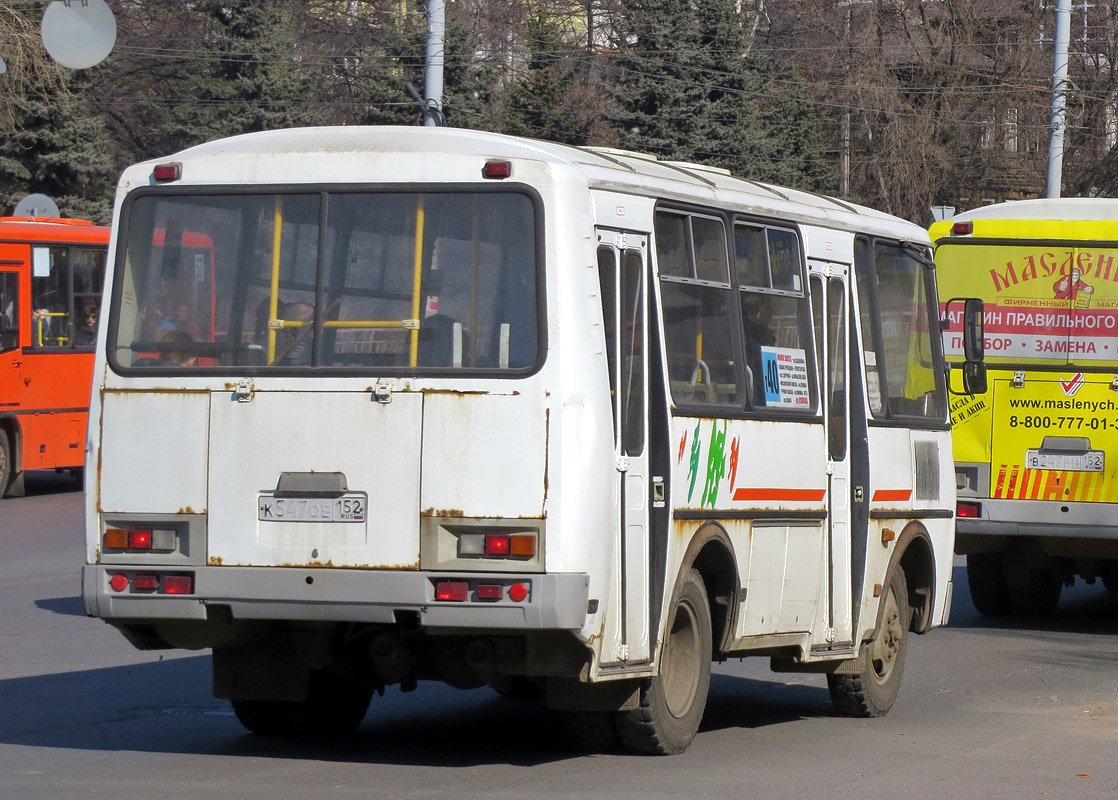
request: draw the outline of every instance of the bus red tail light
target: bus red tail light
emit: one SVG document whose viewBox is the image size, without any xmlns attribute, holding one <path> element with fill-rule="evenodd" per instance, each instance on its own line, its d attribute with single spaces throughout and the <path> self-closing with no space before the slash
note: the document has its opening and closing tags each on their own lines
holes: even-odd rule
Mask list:
<svg viewBox="0 0 1118 800">
<path fill-rule="evenodd" d="M 477 586 L 476 595 L 479 600 L 500 600 L 503 596 L 503 587 L 499 584 L 481 584 Z"/>
<path fill-rule="evenodd" d="M 511 177 L 511 162 L 505 161 L 487 161 L 483 168 L 483 177 L 489 179 L 504 179 Z"/>
<path fill-rule="evenodd" d="M 151 550 L 153 541 L 152 532 L 150 529 L 136 529 L 128 531 L 128 549 L 139 550 Z"/>
<path fill-rule="evenodd" d="M 193 576 L 189 575 L 168 575 L 163 578 L 162 592 L 166 594 L 193 594 Z"/>
<path fill-rule="evenodd" d="M 505 556 L 510 554 L 510 536 L 503 534 L 488 534 L 485 538 L 485 555 L 491 556 L 495 555 L 500 556 Z"/>
<path fill-rule="evenodd" d="M 960 236 L 963 235 L 973 235 L 973 222 L 969 221 L 960 221 L 954 223 L 951 230 L 952 235 Z"/>
<path fill-rule="evenodd" d="M 164 182 L 180 180 L 182 171 L 182 164 L 177 162 L 161 164 L 154 166 L 152 178 L 156 181 Z"/>
<path fill-rule="evenodd" d="M 435 598 L 440 601 L 463 602 L 468 599 L 469 589 L 468 584 L 464 581 L 440 581 L 436 586 Z"/>
<path fill-rule="evenodd" d="M 536 555 L 537 547 L 537 535 L 532 533 L 507 534 L 503 533 L 465 533 L 458 536 L 458 555 L 468 557 L 530 559 Z"/>
<path fill-rule="evenodd" d="M 981 514 L 981 504 L 966 502 L 957 502 L 957 517 L 964 518 L 979 518 Z"/>
<path fill-rule="evenodd" d="M 134 589 L 145 591 L 153 591 L 159 589 L 159 578 L 155 575 L 138 575 L 133 578 L 132 583 Z"/>
</svg>

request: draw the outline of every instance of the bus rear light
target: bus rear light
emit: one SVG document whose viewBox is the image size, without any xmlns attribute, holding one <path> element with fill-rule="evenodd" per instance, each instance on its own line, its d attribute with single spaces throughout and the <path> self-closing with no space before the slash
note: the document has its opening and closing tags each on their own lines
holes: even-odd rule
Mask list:
<svg viewBox="0 0 1118 800">
<path fill-rule="evenodd" d="M 134 590 L 153 591 L 159 589 L 159 580 L 157 576 L 153 575 L 138 575 L 133 578 L 132 583 Z"/>
<path fill-rule="evenodd" d="M 482 584 L 477 586 L 476 595 L 479 600 L 498 600 L 502 599 L 504 591 L 502 586 L 498 584 Z"/>
<path fill-rule="evenodd" d="M 966 502 L 957 502 L 957 517 L 964 518 L 979 518 L 981 514 L 981 504 Z"/>
<path fill-rule="evenodd" d="M 522 583 L 516 583 L 509 587 L 509 597 L 515 602 L 521 602 L 528 596 L 528 589 L 526 585 Z"/>
<path fill-rule="evenodd" d="M 172 551 L 177 549 L 177 532 L 173 529 L 122 529 L 108 528 L 104 534 L 103 540 L 105 549 L 120 550 L 149 550 Z"/>
<path fill-rule="evenodd" d="M 485 544 L 484 548 L 486 556 L 506 556 L 510 554 L 510 536 L 505 534 L 487 534 L 485 537 Z"/>
<path fill-rule="evenodd" d="M 959 221 L 952 224 L 951 234 L 957 236 L 973 234 L 973 221 Z"/>
<path fill-rule="evenodd" d="M 129 587 L 129 580 L 127 576 L 121 572 L 117 574 L 113 575 L 109 582 L 111 588 L 117 592 L 122 592 Z"/>
<path fill-rule="evenodd" d="M 436 586 L 435 598 L 440 601 L 463 602 L 468 599 L 469 589 L 468 584 L 464 581 L 439 581 Z"/>
<path fill-rule="evenodd" d="M 161 164 L 154 166 L 152 178 L 156 181 L 163 182 L 180 180 L 182 171 L 182 164 L 177 162 Z"/>
<path fill-rule="evenodd" d="M 530 558 L 536 556 L 537 536 L 531 533 L 510 534 L 498 533 L 475 534 L 470 533 L 458 535 L 458 556 L 477 556 L 493 558 Z"/>
<path fill-rule="evenodd" d="M 162 592 L 166 594 L 193 594 L 193 576 L 189 575 L 168 575 L 163 577 L 162 588 Z"/>
<path fill-rule="evenodd" d="M 511 177 L 511 162 L 505 161 L 490 161 L 485 163 L 482 172 L 484 178 L 491 179 L 503 179 Z"/>
</svg>

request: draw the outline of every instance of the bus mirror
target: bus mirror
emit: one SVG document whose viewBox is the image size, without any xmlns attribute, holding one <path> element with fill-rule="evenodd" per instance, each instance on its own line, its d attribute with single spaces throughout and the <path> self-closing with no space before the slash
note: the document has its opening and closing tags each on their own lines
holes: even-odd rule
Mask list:
<svg viewBox="0 0 1118 800">
<path fill-rule="evenodd" d="M 983 325 L 984 303 L 980 298 L 967 298 L 964 302 L 964 323 L 963 327 L 964 349 L 964 359 L 968 362 L 980 362 L 984 357 L 984 338 Z"/>
<path fill-rule="evenodd" d="M 971 395 L 984 394 L 988 391 L 986 365 L 980 361 L 966 361 L 962 366 L 962 370 L 964 394 Z"/>
</svg>

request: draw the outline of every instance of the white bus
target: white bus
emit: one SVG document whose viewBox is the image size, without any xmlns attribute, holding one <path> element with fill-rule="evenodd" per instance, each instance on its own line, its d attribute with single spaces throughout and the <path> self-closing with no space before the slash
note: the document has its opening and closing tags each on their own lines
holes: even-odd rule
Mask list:
<svg viewBox="0 0 1118 800">
<path fill-rule="evenodd" d="M 86 610 L 116 627 L 138 648 L 213 648 L 214 689 L 252 732 L 339 733 L 359 726 L 374 692 L 427 679 L 506 692 L 537 690 L 593 748 L 622 744 L 638 752 L 679 753 L 693 740 L 706 704 L 712 661 L 751 655 L 768 657 L 774 670 L 824 673 L 840 714 L 884 715 L 898 694 L 909 633 L 944 625 L 950 611 L 955 492 L 947 396 L 927 232 L 916 225 L 845 202 L 735 178 L 723 170 L 612 150 L 571 147 L 460 129 L 353 127 L 265 132 L 210 143 L 126 170 L 117 193 L 106 306 L 94 382 L 88 460 Z M 174 301 L 163 293 L 191 263 L 185 236 L 212 240 L 214 334 L 195 338 L 151 324 Z"/>
</svg>

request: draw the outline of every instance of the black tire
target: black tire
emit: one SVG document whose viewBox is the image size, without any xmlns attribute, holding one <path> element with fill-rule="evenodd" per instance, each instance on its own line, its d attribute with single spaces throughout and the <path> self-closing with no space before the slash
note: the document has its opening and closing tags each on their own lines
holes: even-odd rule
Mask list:
<svg viewBox="0 0 1118 800">
<path fill-rule="evenodd" d="M 967 578 L 973 604 L 979 613 L 986 616 L 1009 616 L 1013 611 L 1005 576 L 1002 555 L 998 553 L 985 553 L 981 554 L 968 554 L 966 558 Z"/>
<path fill-rule="evenodd" d="M 301 701 L 231 700 L 236 717 L 245 728 L 256 734 L 282 736 L 304 736 L 320 738 L 348 736 L 356 730 L 363 720 L 372 696 L 371 690 L 335 673 L 315 672 L 310 675 L 307 697 Z"/>
<path fill-rule="evenodd" d="M 903 570 L 898 566 L 894 571 L 883 598 L 885 606 L 880 628 L 875 639 L 862 645 L 858 658 L 858 671 L 853 674 L 828 674 L 828 685 L 833 706 L 842 716 L 863 718 L 884 716 L 892 707 L 898 695 L 903 676 L 911 616 L 907 592 L 907 583 Z"/>
<path fill-rule="evenodd" d="M 0 430 L 0 500 L 4 497 L 11 482 L 14 472 L 14 468 L 8 436 L 4 431 Z"/>
<path fill-rule="evenodd" d="M 695 737 L 704 713 L 709 689 L 712 652 L 712 629 L 708 597 L 702 578 L 693 568 L 687 574 L 673 603 L 666 642 L 663 647 L 657 676 L 647 681 L 640 691 L 640 705 L 632 711 L 617 713 L 616 718 L 618 732 L 624 745 L 631 751 L 661 755 L 674 754 L 684 752 Z"/>
<path fill-rule="evenodd" d="M 1020 616 L 1031 617 L 1047 616 L 1055 611 L 1062 592 L 1062 583 L 1051 571 L 1041 568 L 1030 568 L 1024 581 L 1010 583 L 1008 590 L 1009 601 L 1014 613 Z"/>
</svg>

